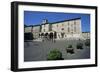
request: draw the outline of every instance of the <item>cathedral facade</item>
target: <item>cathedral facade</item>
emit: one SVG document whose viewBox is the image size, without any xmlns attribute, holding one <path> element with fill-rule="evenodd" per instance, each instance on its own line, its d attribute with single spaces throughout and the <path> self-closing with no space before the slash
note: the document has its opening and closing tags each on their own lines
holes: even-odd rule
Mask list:
<svg viewBox="0 0 100 73">
<path fill-rule="evenodd" d="M 73 19 L 65 20 L 53 22 L 51 23 L 47 21 L 49 20 L 44 19 L 40 25 L 36 25 L 25 27 L 25 32 L 29 32 L 33 33 L 33 37 L 35 38 L 39 38 L 48 37 L 52 35 L 53 38 L 58 39 L 86 39 L 82 36 L 85 36 L 89 38 L 90 36 L 89 32 L 88 34 L 84 33 L 85 34 L 82 33 L 81 18 L 75 18 Z"/>
</svg>

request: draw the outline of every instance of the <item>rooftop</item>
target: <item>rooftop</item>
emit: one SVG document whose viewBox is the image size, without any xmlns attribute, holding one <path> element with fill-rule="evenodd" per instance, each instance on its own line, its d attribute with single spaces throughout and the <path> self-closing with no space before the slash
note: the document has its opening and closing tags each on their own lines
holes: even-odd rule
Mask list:
<svg viewBox="0 0 100 73">
<path fill-rule="evenodd" d="M 63 22 L 76 20 L 80 19 L 82 18 L 73 18 L 75 19 L 70 19 L 59 21 L 49 23 L 51 22 L 47 22 L 46 24 L 53 24 L 58 23 L 59 23 Z M 41 25 L 40 24 L 38 24 L 36 25 L 31 25 L 27 26 L 25 25 L 26 27 L 30 27 L 39 26 Z M 45 24 L 41 24 L 42 25 L 46 25 Z"/>
</svg>

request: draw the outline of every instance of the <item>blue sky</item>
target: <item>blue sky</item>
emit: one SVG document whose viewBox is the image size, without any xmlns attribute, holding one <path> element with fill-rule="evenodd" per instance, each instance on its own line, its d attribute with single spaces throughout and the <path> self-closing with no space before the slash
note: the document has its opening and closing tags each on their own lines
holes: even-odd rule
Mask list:
<svg viewBox="0 0 100 73">
<path fill-rule="evenodd" d="M 90 32 L 90 14 L 86 14 L 72 13 L 67 13 L 53 12 L 44 12 L 30 11 L 24 11 L 24 24 L 27 25 L 34 25 L 41 24 L 43 19 L 48 19 L 48 22 L 51 22 L 49 23 L 54 22 L 64 20 L 76 18 L 80 18 L 81 16 L 82 28 L 82 32 Z"/>
</svg>

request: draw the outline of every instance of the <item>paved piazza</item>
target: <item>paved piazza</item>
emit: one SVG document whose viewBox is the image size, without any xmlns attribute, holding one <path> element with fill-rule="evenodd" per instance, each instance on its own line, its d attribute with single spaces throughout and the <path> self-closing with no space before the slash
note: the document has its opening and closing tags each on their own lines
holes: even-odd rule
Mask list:
<svg viewBox="0 0 100 73">
<path fill-rule="evenodd" d="M 32 61 L 42 61 L 47 60 L 47 55 L 51 50 L 56 49 L 58 49 L 61 53 L 62 51 L 62 57 L 65 59 L 73 59 L 71 60 L 76 59 L 86 59 L 90 58 L 90 48 L 85 46 L 84 43 L 84 41 L 80 40 L 56 40 L 56 42 L 48 41 L 43 41 L 45 42 L 41 41 L 36 41 L 24 42 L 24 60 L 25 62 Z M 66 52 L 66 47 L 68 47 L 68 45 L 72 45 L 74 50 L 74 53 L 73 54 Z M 76 46 L 76 44 L 79 42 L 83 43 L 83 49 L 77 49 Z"/>
</svg>

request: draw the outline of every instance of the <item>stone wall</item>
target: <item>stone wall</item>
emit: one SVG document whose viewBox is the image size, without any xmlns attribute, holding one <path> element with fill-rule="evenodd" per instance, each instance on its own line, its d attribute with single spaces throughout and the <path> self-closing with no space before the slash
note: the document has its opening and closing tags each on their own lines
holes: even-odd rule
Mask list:
<svg viewBox="0 0 100 73">
<path fill-rule="evenodd" d="M 81 34 L 82 31 L 81 26 L 81 19 L 79 19 L 77 20 L 67 21 L 59 23 L 52 24 L 52 31 L 56 31 L 57 33 L 57 37 L 58 39 L 63 37 L 62 36 L 61 34 L 63 33 L 64 35 L 63 39 L 64 38 L 81 38 L 82 37 Z"/>
<path fill-rule="evenodd" d="M 90 32 L 83 32 L 82 34 L 84 41 L 86 39 L 90 39 Z"/>
<path fill-rule="evenodd" d="M 45 24 L 43 24 L 31 27 L 27 27 L 25 28 L 25 32 L 32 32 L 33 33 L 33 37 L 35 38 L 39 38 L 39 34 L 41 33 L 45 33 L 43 34 L 48 33 L 49 36 L 50 32 L 54 32 L 52 33 L 56 32 L 57 34 L 57 39 L 63 39 L 61 38 L 66 39 L 79 39 L 90 38 L 90 33 L 82 33 L 81 19 L 74 19 L 76 20 L 72 20 L 61 22 L 54 23 L 50 24 L 52 23 L 49 24 L 48 22 Z"/>
<path fill-rule="evenodd" d="M 39 36 L 40 30 L 40 26 L 34 26 L 32 29 L 33 36 L 34 38 L 38 38 Z"/>
</svg>

